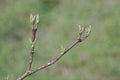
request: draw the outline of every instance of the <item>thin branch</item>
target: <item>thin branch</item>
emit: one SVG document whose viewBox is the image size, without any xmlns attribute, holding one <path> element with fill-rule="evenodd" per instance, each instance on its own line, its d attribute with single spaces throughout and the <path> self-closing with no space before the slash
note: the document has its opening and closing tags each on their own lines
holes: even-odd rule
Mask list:
<svg viewBox="0 0 120 80">
<path fill-rule="evenodd" d="M 36 35 L 37 29 L 39 22 L 39 15 L 34 15 L 34 17 L 31 13 L 30 17 L 30 21 L 32 25 L 32 32 L 31 45 L 31 49 L 29 57 L 29 61 L 27 70 L 26 71 L 22 76 L 17 79 L 18 80 L 23 80 L 25 76 L 27 76 L 31 71 L 32 64 L 34 55 L 34 52 L 36 40 Z"/>
<path fill-rule="evenodd" d="M 34 50 L 35 46 L 35 42 L 36 36 L 37 26 L 35 25 L 36 26 L 32 28 L 32 45 L 30 55 L 29 61 L 29 65 L 28 68 L 24 74 L 17 79 L 18 80 L 22 80 L 32 74 L 37 72 L 50 66 L 54 64 L 60 60 L 63 56 L 64 55 L 76 45 L 81 42 L 85 40 L 89 35 L 91 30 L 91 26 L 87 27 L 89 28 L 84 28 L 80 26 L 79 27 L 79 37 L 69 46 L 67 46 L 69 47 L 65 49 L 65 47 L 60 54 L 53 59 L 47 63 L 41 66 L 40 66 L 34 70 L 32 72 L 31 67 L 33 59 Z M 39 20 L 37 16 L 32 16 L 32 22 L 35 23 L 37 22 L 35 21 L 40 22 L 36 20 Z"/>
<path fill-rule="evenodd" d="M 39 21 L 38 22 L 39 16 L 40 15 L 34 15 L 34 17 L 31 13 L 30 18 L 30 20 L 32 24 L 32 36 L 31 40 L 32 42 L 30 54 L 29 58 L 29 62 L 27 71 L 30 71 L 32 64 L 34 55 L 34 51 L 36 40 L 36 34 L 37 28 Z"/>
<path fill-rule="evenodd" d="M 21 80 L 25 78 L 30 75 L 39 71 L 52 65 L 58 61 L 59 59 L 60 61 L 60 57 L 61 59 L 63 55 L 64 55 L 72 48 L 80 42 L 82 41 L 79 39 L 78 39 L 72 43 L 73 44 L 69 46 L 63 53 L 59 55 L 55 58 L 51 60 L 51 61 L 46 64 L 43 65 L 32 71 L 26 72 L 18 79 L 16 80 Z"/>
<path fill-rule="evenodd" d="M 61 59 L 63 55 L 64 55 L 72 48 L 80 42 L 82 41 L 79 39 L 77 39 L 77 40 L 73 42 L 73 44 L 68 47 L 63 53 L 59 55 L 55 58 L 51 60 L 51 61 L 46 64 L 44 64 L 44 65 L 39 67 L 35 70 L 30 73 L 30 75 L 41 70 L 50 66 L 57 62 L 59 59 L 60 61 L 60 57 Z"/>
<path fill-rule="evenodd" d="M 34 54 L 35 43 L 36 41 L 35 42 L 36 38 L 36 31 L 38 30 L 33 28 L 32 31 L 32 42 L 30 54 L 29 59 L 28 70 L 30 70 L 32 65 Z"/>
</svg>

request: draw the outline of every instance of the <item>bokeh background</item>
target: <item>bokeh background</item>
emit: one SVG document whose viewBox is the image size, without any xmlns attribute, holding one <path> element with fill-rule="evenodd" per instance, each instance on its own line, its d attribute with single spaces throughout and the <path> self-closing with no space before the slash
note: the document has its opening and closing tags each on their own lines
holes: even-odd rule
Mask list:
<svg viewBox="0 0 120 80">
<path fill-rule="evenodd" d="M 28 58 L 30 50 L 31 27 L 29 21 L 29 17 L 30 13 L 36 14 L 36 13 L 40 14 L 40 23 L 37 34 L 37 41 L 33 65 L 33 69 L 40 65 L 44 64 L 56 56 L 60 51 L 60 46 L 63 45 L 66 47 L 73 41 L 78 37 L 78 25 L 80 24 L 84 26 L 92 25 L 92 31 L 90 36 L 85 41 L 80 44 L 76 46 L 58 62 L 50 67 L 32 75 L 24 80 L 120 80 L 120 23 L 120 0 L 0 0 L 0 80 L 6 80 L 7 77 L 10 80 L 14 80 L 22 74 L 25 70 L 28 62 Z"/>
</svg>

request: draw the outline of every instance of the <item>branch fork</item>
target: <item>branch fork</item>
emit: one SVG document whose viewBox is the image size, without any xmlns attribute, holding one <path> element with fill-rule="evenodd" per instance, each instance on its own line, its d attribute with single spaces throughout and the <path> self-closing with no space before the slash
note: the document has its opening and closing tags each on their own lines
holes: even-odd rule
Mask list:
<svg viewBox="0 0 120 80">
<path fill-rule="evenodd" d="M 23 76 L 18 77 L 18 79 L 16 80 L 22 80 L 31 75 L 32 74 L 33 74 L 39 71 L 48 67 L 52 65 L 61 59 L 63 55 L 64 55 L 71 49 L 76 45 L 81 42 L 85 40 L 90 34 L 91 30 L 91 26 L 87 27 L 81 27 L 79 24 L 79 36 L 71 45 L 66 48 L 65 49 L 62 45 L 61 47 L 61 51 L 59 55 L 58 55 L 53 59 L 47 63 L 41 66 L 37 66 L 39 67 L 33 70 L 31 70 L 33 60 L 34 54 L 36 52 L 34 52 L 36 40 L 36 33 L 39 23 L 39 15 L 38 14 L 36 15 L 32 15 L 31 13 L 30 18 L 30 22 L 32 25 L 32 36 L 31 40 L 32 44 L 31 45 L 31 49 L 30 53 L 28 66 L 26 71 L 24 71 L 26 72 L 21 75 Z"/>
</svg>

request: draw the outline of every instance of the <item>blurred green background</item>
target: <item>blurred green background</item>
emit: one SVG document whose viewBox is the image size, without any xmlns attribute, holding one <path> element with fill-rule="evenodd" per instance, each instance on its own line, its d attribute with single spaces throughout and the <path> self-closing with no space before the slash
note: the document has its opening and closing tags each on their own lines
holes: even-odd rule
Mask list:
<svg viewBox="0 0 120 80">
<path fill-rule="evenodd" d="M 33 69 L 40 65 L 44 64 L 53 58 L 58 54 L 60 50 L 60 46 L 63 45 L 66 47 L 73 41 L 78 37 L 78 24 L 85 26 L 92 25 L 92 31 L 90 36 L 85 41 L 80 44 L 76 46 L 58 62 L 54 65 L 50 67 L 32 75 L 24 80 L 120 80 L 120 23 L 120 0 L 0 0 L 0 57 L 0 80 L 6 80 L 7 76 L 10 80 L 14 80 L 18 77 L 25 71 L 28 61 L 28 57 L 30 50 L 31 27 L 29 21 L 29 17 L 30 13 L 40 13 L 40 23 L 37 34 L 37 41 L 33 65 Z"/>
</svg>

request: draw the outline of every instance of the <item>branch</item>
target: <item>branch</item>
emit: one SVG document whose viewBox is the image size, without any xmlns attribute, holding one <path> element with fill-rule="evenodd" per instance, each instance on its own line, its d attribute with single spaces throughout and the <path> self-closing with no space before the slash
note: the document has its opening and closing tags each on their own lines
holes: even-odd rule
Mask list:
<svg viewBox="0 0 120 80">
<path fill-rule="evenodd" d="M 32 45 L 30 55 L 29 61 L 29 65 L 28 68 L 24 74 L 17 79 L 18 80 L 22 80 L 30 75 L 39 71 L 52 65 L 59 61 L 63 56 L 64 55 L 76 45 L 86 39 L 89 35 L 91 31 L 91 26 L 84 28 L 86 27 L 81 27 L 79 24 L 79 37 L 69 46 L 67 47 L 69 48 L 64 49 L 66 48 L 62 48 L 62 52 L 57 56 L 53 59 L 47 63 L 41 66 L 40 66 L 34 70 L 32 71 L 31 72 L 31 67 L 33 59 L 35 45 L 35 41 L 36 37 L 35 37 L 37 29 L 37 27 L 33 27 L 32 30 Z M 35 19 L 31 21 L 36 23 L 37 22 L 35 21 L 40 22 L 36 20 L 37 18 L 37 16 L 34 17 L 34 16 L 31 17 Z"/>
<path fill-rule="evenodd" d="M 34 52 L 36 40 L 36 33 L 39 23 L 39 15 L 38 14 L 33 16 L 31 13 L 30 18 L 30 22 L 32 25 L 32 32 L 31 45 L 31 49 L 29 57 L 29 63 L 26 71 L 22 76 L 17 79 L 18 80 L 23 80 L 24 78 L 22 77 L 24 77 L 30 73 L 31 71 L 32 61 L 33 63 Z"/>
<path fill-rule="evenodd" d="M 32 65 L 34 53 L 35 44 L 36 40 L 36 33 L 39 21 L 39 15 L 35 15 L 34 17 L 31 13 L 30 17 L 30 21 L 32 24 L 32 42 L 30 54 L 29 58 L 29 62 L 27 71 L 30 71 Z"/>
</svg>

